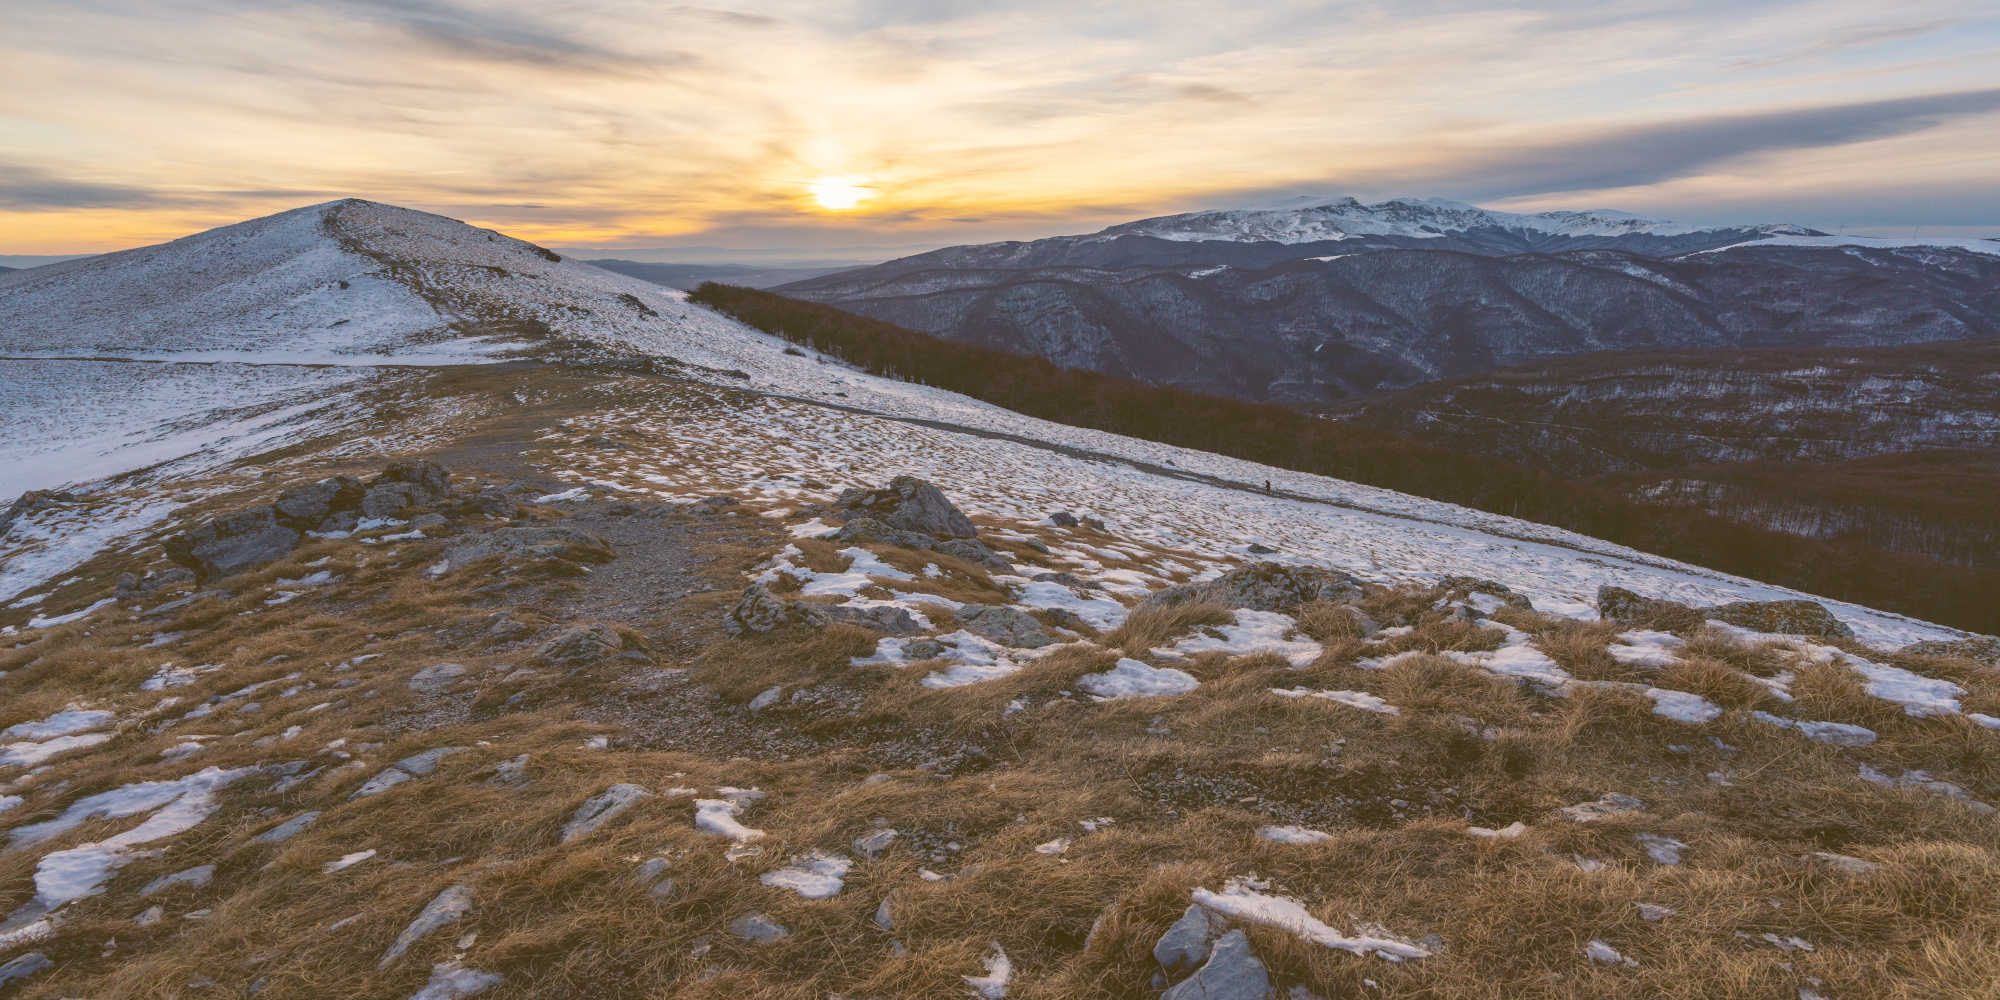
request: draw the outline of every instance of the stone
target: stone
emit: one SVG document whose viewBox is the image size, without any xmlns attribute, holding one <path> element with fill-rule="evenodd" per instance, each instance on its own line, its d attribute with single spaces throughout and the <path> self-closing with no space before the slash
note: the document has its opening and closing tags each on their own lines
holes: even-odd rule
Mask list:
<svg viewBox="0 0 2000 1000">
<path fill-rule="evenodd" d="M 370 486 L 365 492 L 360 503 L 360 512 L 364 517 L 380 519 L 395 518 L 411 508 L 425 503 L 421 489 L 415 484 L 395 482 Z"/>
<path fill-rule="evenodd" d="M 1246 551 L 1251 554 L 1260 555 L 1265 555 L 1276 554 L 1279 550 L 1275 548 L 1259 543 L 1252 542 L 1247 546 Z"/>
<path fill-rule="evenodd" d="M 582 668 L 621 654 L 626 649 L 627 641 L 613 626 L 601 622 L 570 627 L 545 644 L 535 653 L 538 659 L 550 665 L 570 670 Z"/>
<path fill-rule="evenodd" d="M 724 627 L 731 635 L 742 637 L 767 634 L 791 627 L 821 627 L 829 621 L 828 610 L 818 606 L 786 601 L 773 594 L 762 584 L 753 584 L 746 588 L 736 604 L 725 614 Z"/>
<path fill-rule="evenodd" d="M 885 896 L 878 905 L 872 919 L 875 926 L 886 932 L 892 932 L 894 928 L 892 897 Z"/>
<path fill-rule="evenodd" d="M 443 927 L 461 920 L 472 908 L 473 894 L 467 886 L 457 885 L 444 890 L 431 900 L 411 923 L 405 927 L 378 962 L 378 970 L 387 968 L 406 953 L 414 944 Z"/>
<path fill-rule="evenodd" d="M 212 882 L 216 868 L 212 863 L 188 869 L 155 879 L 140 890 L 140 897 L 147 897 L 177 886 L 185 885 L 191 888 L 198 889 L 204 888 Z"/>
<path fill-rule="evenodd" d="M 529 754 L 523 754 L 496 765 L 489 783 L 500 786 L 517 787 L 527 782 L 526 769 L 531 758 Z"/>
<path fill-rule="evenodd" d="M 354 510 L 336 511 L 320 521 L 313 530 L 321 534 L 334 534 L 353 531 L 358 527 L 360 519 L 358 507 Z"/>
<path fill-rule="evenodd" d="M 424 668 L 411 677 L 407 686 L 412 690 L 424 694 L 436 694 L 448 687 L 456 680 L 466 674 L 467 670 L 463 665 L 454 663 L 442 663 Z"/>
<path fill-rule="evenodd" d="M 1232 609 L 1245 608 L 1258 611 L 1293 613 L 1306 604 L 1323 601 L 1343 604 L 1361 600 L 1363 593 L 1360 581 L 1347 573 L 1329 568 L 1258 562 L 1235 568 L 1212 580 L 1169 587 L 1153 593 L 1135 609 L 1174 607 L 1181 604 L 1215 602 Z"/>
<path fill-rule="evenodd" d="M 1266 1000 L 1273 995 L 1268 972 L 1252 952 L 1247 937 L 1241 929 L 1230 931 L 1217 940 L 1206 962 L 1192 976 L 1163 993 L 1161 1000 Z"/>
<path fill-rule="evenodd" d="M 418 777 L 428 776 L 436 771 L 444 759 L 469 748 L 462 746 L 444 746 L 426 750 L 398 761 L 394 766 L 401 770 Z"/>
<path fill-rule="evenodd" d="M 1467 576 L 1447 575 L 1439 579 L 1439 584 L 1446 592 L 1446 599 L 1456 601 L 1466 601 L 1474 594 L 1484 594 L 1497 599 L 1503 605 L 1525 610 L 1533 610 L 1532 602 L 1526 597 L 1514 592 L 1507 585 L 1491 580 Z"/>
<path fill-rule="evenodd" d="M 4 535 L 18 518 L 27 514 L 56 508 L 79 499 L 76 495 L 62 491 L 46 490 L 29 490 L 20 495 L 0 513 L 0 535 Z"/>
<path fill-rule="evenodd" d="M 1935 657 L 1952 657 L 1968 659 L 1989 667 L 2000 667 L 2000 638 L 1989 636 L 1972 636 L 1964 639 L 1954 640 L 1929 640 L 1913 643 L 1902 648 L 1901 652 L 1913 655 Z"/>
<path fill-rule="evenodd" d="M 1002 605 L 966 604 L 953 613 L 962 628 L 986 639 L 1014 648 L 1038 648 L 1056 643 L 1040 621 L 1018 608 Z"/>
<path fill-rule="evenodd" d="M 609 543 L 596 534 L 565 526 L 526 526 L 499 528 L 458 539 L 448 546 L 442 556 L 443 571 L 456 571 L 490 558 L 498 558 L 505 566 L 520 566 L 555 561 L 579 563 L 600 563 L 610 561 L 615 555 Z"/>
<path fill-rule="evenodd" d="M 28 952 L 0 965 L 0 990 L 4 990 L 9 984 L 18 980 L 24 980 L 52 967 L 54 963 L 44 954 L 37 952 Z"/>
<path fill-rule="evenodd" d="M 977 529 L 964 514 L 951 504 L 942 491 L 927 481 L 909 476 L 898 476 L 885 487 L 873 489 L 851 489 L 842 493 L 834 503 L 833 515 L 844 521 L 860 516 L 871 517 L 889 526 L 938 538 L 973 538 Z"/>
<path fill-rule="evenodd" d="M 855 852 L 871 860 L 876 858 L 889 847 L 898 836 L 898 832 L 893 829 L 884 828 L 875 830 L 854 840 L 851 845 Z"/>
<path fill-rule="evenodd" d="M 937 539 L 922 533 L 893 527 L 875 518 L 863 516 L 849 520 L 830 537 L 831 541 L 851 544 L 868 543 L 882 544 L 917 550 L 928 550 L 937 546 Z"/>
<path fill-rule="evenodd" d="M 413 518 L 410 525 L 415 529 L 427 532 L 434 532 L 446 528 L 449 522 L 445 516 L 435 513 L 426 513 Z"/>
<path fill-rule="evenodd" d="M 1225 932 L 1226 924 L 1223 919 L 1197 904 L 1190 904 L 1186 911 L 1163 935 L 1153 948 L 1153 955 L 1158 963 L 1169 975 L 1177 978 L 1199 967 L 1209 958 L 1214 942 Z"/>
<path fill-rule="evenodd" d="M 948 539 L 936 543 L 932 548 L 937 552 L 980 565 L 989 569 L 1012 570 L 1012 564 L 985 544 L 975 539 Z"/>
<path fill-rule="evenodd" d="M 318 811 L 309 811 L 293 817 L 253 838 L 253 842 L 268 845 L 281 844 L 309 828 L 322 814 Z"/>
<path fill-rule="evenodd" d="M 824 615 L 826 620 L 870 629 L 890 635 L 910 635 L 922 632 L 923 628 L 912 614 L 906 609 L 888 605 L 879 605 L 864 607 L 800 605 L 814 614 Z"/>
<path fill-rule="evenodd" d="M 398 460 L 390 464 L 370 483 L 371 487 L 389 484 L 403 484 L 413 487 L 417 502 L 426 503 L 442 497 L 449 492 L 450 472 L 438 463 L 426 460 Z"/>
<path fill-rule="evenodd" d="M 1729 603 L 1707 609 L 1707 617 L 1759 632 L 1833 638 L 1853 638 L 1853 630 L 1817 602 L 1806 600 L 1786 600 L 1782 601 L 1746 601 Z"/>
<path fill-rule="evenodd" d="M 1057 511 L 1049 514 L 1048 519 L 1054 526 L 1068 528 L 1076 527 L 1079 522 L 1076 517 L 1067 511 Z"/>
<path fill-rule="evenodd" d="M 1629 590 L 1612 586 L 1601 586 L 1595 596 L 1600 617 L 1604 620 L 1670 631 L 1696 627 L 1705 619 L 1701 612 L 1679 603 L 1645 597 Z"/>
<path fill-rule="evenodd" d="M 166 539 L 163 546 L 169 558 L 193 571 L 199 580 L 222 576 L 283 557 L 299 544 L 301 532 L 279 522 L 272 506 L 257 506 L 214 517 Z"/>
<path fill-rule="evenodd" d="M 272 505 L 279 519 L 290 526 L 304 530 L 318 525 L 331 514 L 358 509 L 366 490 L 359 480 L 350 476 L 336 476 L 293 487 L 283 492 Z"/>
<path fill-rule="evenodd" d="M 1645 807 L 1641 800 L 1622 793 L 1612 792 L 1604 795 L 1598 800 L 1564 807 L 1560 810 L 1565 817 L 1575 822 L 1592 822 L 1609 817 L 1643 811 Z"/>
<path fill-rule="evenodd" d="M 651 794 L 645 787 L 630 783 L 619 783 L 611 786 L 604 792 L 588 800 L 579 807 L 562 829 L 562 841 L 567 842 L 595 831 Z"/>
<path fill-rule="evenodd" d="M 783 939 L 789 936 L 789 930 L 769 917 L 761 913 L 751 912 L 738 917 L 730 925 L 731 932 L 740 938 L 755 944 L 763 944 Z"/>
</svg>

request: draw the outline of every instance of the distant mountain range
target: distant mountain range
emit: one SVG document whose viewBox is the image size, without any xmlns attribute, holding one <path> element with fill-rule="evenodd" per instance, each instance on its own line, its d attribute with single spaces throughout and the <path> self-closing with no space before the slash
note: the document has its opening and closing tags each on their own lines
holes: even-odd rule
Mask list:
<svg viewBox="0 0 2000 1000">
<path fill-rule="evenodd" d="M 850 269 L 844 266 L 753 266 L 749 265 L 660 263 L 611 258 L 586 260 L 590 264 L 611 271 L 674 288 L 691 290 L 706 282 L 717 282 L 752 288 L 768 288 Z"/>
<path fill-rule="evenodd" d="M 1962 241 L 1928 244 L 1835 236 L 1792 225 L 1686 226 L 1614 212 L 1501 213 L 1446 201 L 1402 200 L 1370 205 L 1344 199 L 1283 209 L 1205 212 L 1136 221 L 1086 235 L 950 248 L 780 286 L 779 290 L 953 339 L 1044 356 L 1065 365 L 1248 399 L 1322 408 L 1349 397 L 1549 358 L 1604 350 L 1881 345 L 2000 335 L 2000 241 Z"/>
</svg>

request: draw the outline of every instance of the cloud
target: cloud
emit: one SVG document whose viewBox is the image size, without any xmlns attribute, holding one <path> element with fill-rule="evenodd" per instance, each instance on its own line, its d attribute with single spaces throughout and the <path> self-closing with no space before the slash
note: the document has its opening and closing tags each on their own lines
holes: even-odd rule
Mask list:
<svg viewBox="0 0 2000 1000">
<path fill-rule="evenodd" d="M 33 212 L 79 209 L 126 209 L 158 207 L 167 201 L 159 193 L 143 187 L 63 178 L 36 167 L 16 164 L 0 164 L 0 209 Z"/>
<path fill-rule="evenodd" d="M 393 29 L 424 46 L 446 56 L 471 61 L 604 73 L 627 72 L 693 64 L 694 56 L 679 52 L 662 52 L 637 55 L 592 42 L 552 25 L 492 9 L 474 10 L 446 0 L 339 0 L 338 6 L 357 16 Z"/>
</svg>

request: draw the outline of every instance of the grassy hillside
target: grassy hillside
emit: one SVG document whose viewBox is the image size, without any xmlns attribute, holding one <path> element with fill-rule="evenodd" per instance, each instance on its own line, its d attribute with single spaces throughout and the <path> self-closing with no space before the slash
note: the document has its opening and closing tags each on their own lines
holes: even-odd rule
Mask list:
<svg viewBox="0 0 2000 1000">
<path fill-rule="evenodd" d="M 1985 632 L 2000 631 L 2000 612 L 1987 595 L 2000 591 L 2000 572 L 1890 550 L 1851 538 L 1812 539 L 1746 525 L 1690 507 L 1644 505 L 1603 487 L 1570 481 L 1535 468 L 1453 451 L 1384 432 L 1344 425 L 1279 406 L 1249 403 L 1056 366 L 1040 358 L 955 343 L 827 306 L 751 289 L 710 283 L 697 288 L 690 299 L 874 373 L 949 389 L 1034 416 L 1359 482 L 1564 527 L 1663 555 L 1792 587 Z"/>
</svg>

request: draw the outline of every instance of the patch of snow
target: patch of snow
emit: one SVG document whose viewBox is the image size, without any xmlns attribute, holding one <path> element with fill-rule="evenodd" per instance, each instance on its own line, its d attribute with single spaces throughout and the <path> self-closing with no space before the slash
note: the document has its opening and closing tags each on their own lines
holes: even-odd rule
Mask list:
<svg viewBox="0 0 2000 1000">
<path fill-rule="evenodd" d="M 1304 668 L 1316 660 L 1324 651 L 1320 644 L 1308 638 L 1288 638 L 1297 631 L 1295 619 L 1281 613 L 1240 609 L 1235 611 L 1233 623 L 1212 627 L 1217 634 L 1199 633 L 1181 640 L 1170 647 L 1154 650 L 1159 655 L 1191 656 L 1206 652 L 1222 652 L 1232 655 L 1271 654 L 1279 656 L 1296 668 Z"/>
<path fill-rule="evenodd" d="M 1429 950 L 1418 944 L 1388 936 L 1368 935 L 1346 936 L 1312 915 L 1296 900 L 1259 891 L 1266 887 L 1248 878 L 1238 877 L 1229 880 L 1220 893 L 1197 887 L 1192 894 L 1193 902 L 1209 910 L 1240 921 L 1283 929 L 1308 942 L 1361 955 L 1372 954 L 1392 961 L 1428 957 Z"/>
<path fill-rule="evenodd" d="M 1294 825 L 1266 825 L 1258 829 L 1257 838 L 1285 844 L 1315 844 L 1333 840 L 1333 835 L 1327 832 Z"/>
<path fill-rule="evenodd" d="M 764 885 L 793 890 L 805 899 L 826 899 L 838 895 L 843 887 L 843 879 L 852 867 L 851 859 L 815 852 L 793 858 L 791 866 L 765 873 L 759 879 Z"/>
<path fill-rule="evenodd" d="M 1345 690 L 1316 690 L 1304 688 L 1281 689 L 1273 688 L 1270 693 L 1290 699 L 1311 698 L 1329 701 L 1367 711 L 1390 715 L 1400 715 L 1399 709 L 1378 696 L 1365 692 Z"/>
<path fill-rule="evenodd" d="M 1078 679 L 1078 685 L 1100 700 L 1177 695 L 1195 690 L 1199 685 L 1198 680 L 1186 672 L 1172 668 L 1156 668 L 1136 659 L 1120 658 L 1111 670 L 1086 675 Z"/>
</svg>

